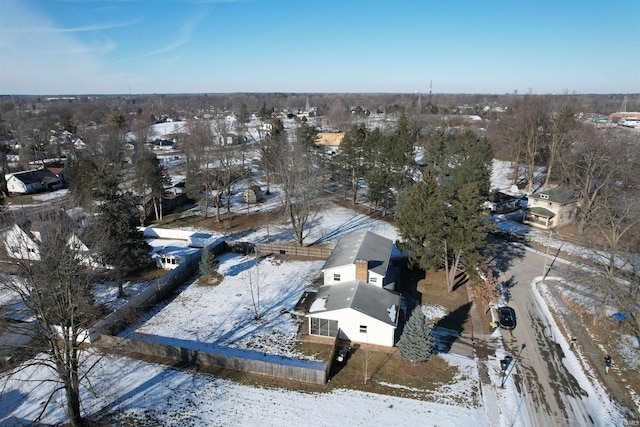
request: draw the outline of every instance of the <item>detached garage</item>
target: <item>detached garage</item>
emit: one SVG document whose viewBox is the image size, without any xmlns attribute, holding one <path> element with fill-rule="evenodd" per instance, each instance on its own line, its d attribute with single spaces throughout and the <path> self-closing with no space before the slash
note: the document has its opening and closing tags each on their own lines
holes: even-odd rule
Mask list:
<svg viewBox="0 0 640 427">
<path fill-rule="evenodd" d="M 392 347 L 395 345 L 395 332 L 398 322 L 400 303 L 400 294 L 360 281 L 348 281 L 343 283 L 322 286 L 318 291 L 309 309 L 307 316 L 309 320 L 309 334 L 313 335 L 334 337 L 340 333 L 340 338 L 356 342 Z"/>
</svg>

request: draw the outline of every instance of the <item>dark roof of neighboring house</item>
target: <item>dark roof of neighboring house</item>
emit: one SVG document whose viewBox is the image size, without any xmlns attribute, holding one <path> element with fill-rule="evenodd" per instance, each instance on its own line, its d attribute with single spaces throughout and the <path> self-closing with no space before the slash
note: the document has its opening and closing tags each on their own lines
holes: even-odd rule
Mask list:
<svg viewBox="0 0 640 427">
<path fill-rule="evenodd" d="M 516 200 L 516 197 L 499 191 L 493 191 L 489 196 L 489 201 L 496 203 L 510 202 Z"/>
<path fill-rule="evenodd" d="M 551 189 L 540 191 L 528 196 L 535 199 L 549 201 L 557 203 L 565 204 L 574 202 L 577 199 L 569 192 L 560 187 L 556 187 Z"/>
<path fill-rule="evenodd" d="M 355 263 L 356 260 L 364 260 L 368 261 L 368 269 L 382 276 L 386 275 L 392 250 L 393 242 L 389 239 L 368 231 L 361 231 L 345 236 L 340 239 L 322 268 L 323 271 L 332 268 L 338 267 Z"/>
<path fill-rule="evenodd" d="M 342 283 L 327 285 L 320 287 L 309 310 L 309 314 L 343 309 L 348 308 L 355 310 L 390 325 L 396 326 L 400 307 L 400 294 L 382 288 L 378 286 L 358 281 L 348 281 Z"/>
<path fill-rule="evenodd" d="M 15 177 L 21 181 L 26 185 L 37 183 L 43 183 L 48 182 L 55 179 L 59 179 L 56 175 L 47 169 L 39 169 L 41 170 L 27 171 L 23 171 L 10 174 Z"/>
</svg>

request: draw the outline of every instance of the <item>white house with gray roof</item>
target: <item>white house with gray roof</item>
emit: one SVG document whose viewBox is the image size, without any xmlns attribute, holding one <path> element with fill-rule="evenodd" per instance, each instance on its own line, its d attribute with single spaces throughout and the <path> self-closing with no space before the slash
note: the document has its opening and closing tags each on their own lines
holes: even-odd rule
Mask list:
<svg viewBox="0 0 640 427">
<path fill-rule="evenodd" d="M 362 231 L 345 236 L 340 239 L 322 268 L 324 276 L 324 285 L 328 285 L 357 280 L 390 290 L 394 289 L 393 279 L 389 273 L 390 258 L 393 246 L 393 241 L 369 231 Z"/>
<path fill-rule="evenodd" d="M 334 337 L 339 333 L 341 339 L 382 346 L 393 347 L 395 343 L 395 334 L 398 323 L 400 304 L 400 294 L 382 288 L 381 286 L 356 280 L 351 280 L 322 286 L 318 291 L 306 315 L 309 319 L 309 334 L 321 336 Z"/>
</svg>

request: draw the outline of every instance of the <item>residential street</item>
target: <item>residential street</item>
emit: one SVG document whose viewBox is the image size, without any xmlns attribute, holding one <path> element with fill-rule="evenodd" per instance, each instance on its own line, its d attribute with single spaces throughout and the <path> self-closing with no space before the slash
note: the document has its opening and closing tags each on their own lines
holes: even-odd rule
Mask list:
<svg viewBox="0 0 640 427">
<path fill-rule="evenodd" d="M 524 399 L 521 409 L 521 416 L 534 421 L 536 426 L 593 425 L 593 419 L 599 419 L 591 414 L 582 397 L 588 395 L 563 362 L 565 354 L 555 335 L 557 330 L 549 325 L 548 312 L 541 306 L 532 284 L 536 277 L 541 278 L 546 270 L 545 265 L 553 265 L 551 270 L 554 277 L 563 276 L 563 263 L 553 262 L 553 254 L 546 255 L 521 249 L 511 244 L 507 247 L 505 243 L 501 243 L 498 269 L 501 273 L 499 279 L 505 286 L 507 304 L 515 309 L 517 316 L 517 327 L 512 331 L 501 330 L 506 352 L 513 357 L 517 365 L 512 378 Z M 552 289 L 559 283 L 548 281 L 547 285 Z M 590 359 L 599 355 L 589 354 Z M 578 337 L 584 334 L 571 334 Z M 595 351 L 591 345 L 590 350 Z M 567 340 L 571 337 L 563 337 Z"/>
</svg>

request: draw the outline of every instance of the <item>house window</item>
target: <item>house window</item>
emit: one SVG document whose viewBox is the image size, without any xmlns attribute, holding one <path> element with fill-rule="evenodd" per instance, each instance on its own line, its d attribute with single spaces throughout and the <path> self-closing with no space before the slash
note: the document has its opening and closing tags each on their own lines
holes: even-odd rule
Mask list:
<svg viewBox="0 0 640 427">
<path fill-rule="evenodd" d="M 377 283 L 377 278 L 375 277 L 370 277 L 369 282 L 372 283 Z"/>
<path fill-rule="evenodd" d="M 340 275 L 341 274 L 335 273 L 333 276 L 333 281 L 339 281 L 341 280 Z"/>
<path fill-rule="evenodd" d="M 338 332 L 338 321 L 334 320 L 316 318 L 312 317 L 310 320 L 310 334 L 324 336 L 333 337 L 337 336 Z"/>
<path fill-rule="evenodd" d="M 360 333 L 367 333 L 367 326 L 365 325 L 360 325 L 359 328 Z"/>
</svg>

